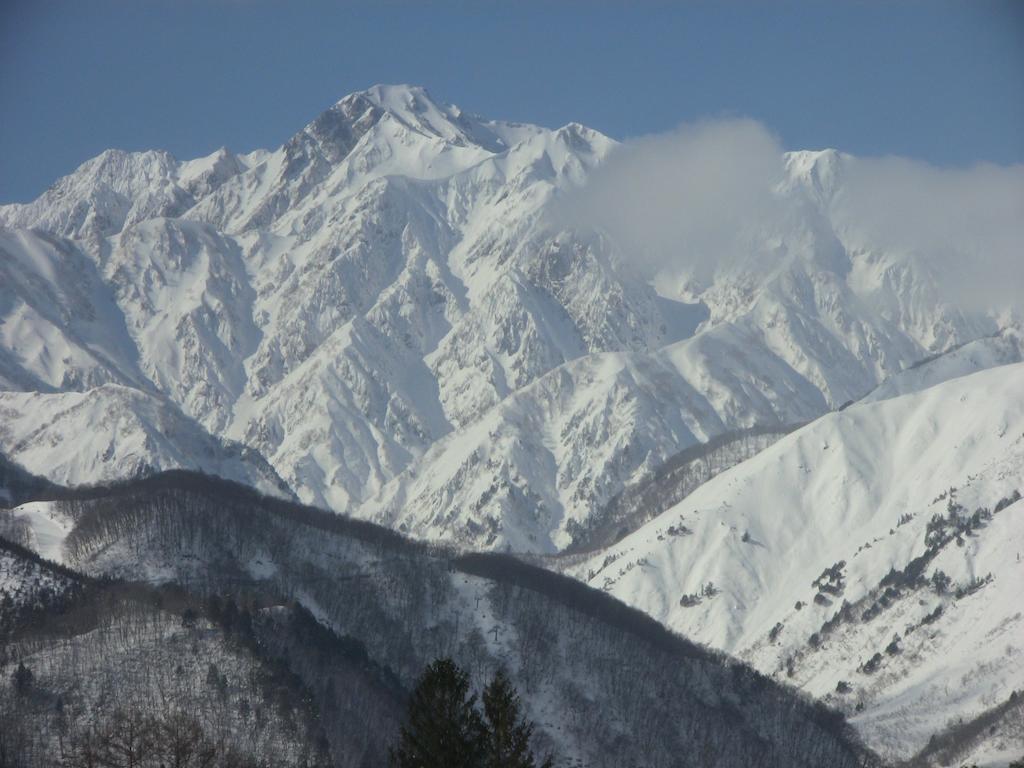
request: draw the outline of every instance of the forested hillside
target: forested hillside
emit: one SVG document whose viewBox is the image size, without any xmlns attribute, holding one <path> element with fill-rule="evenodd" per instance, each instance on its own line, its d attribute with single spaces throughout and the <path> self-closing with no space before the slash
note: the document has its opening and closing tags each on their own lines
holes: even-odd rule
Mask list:
<svg viewBox="0 0 1024 768">
<path fill-rule="evenodd" d="M 378 764 L 398 729 L 395 705 L 425 665 L 437 657 L 454 657 L 478 686 L 505 665 L 538 727 L 537 746 L 558 755 L 559 765 L 644 766 L 853 766 L 872 762 L 839 715 L 725 657 L 689 643 L 616 600 L 574 581 L 496 554 L 468 556 L 407 540 L 387 529 L 261 495 L 245 487 L 193 473 L 174 472 L 110 488 L 92 489 L 51 504 L 51 510 L 74 522 L 60 548 L 65 564 L 89 576 L 164 585 L 175 597 L 155 606 L 153 598 L 106 601 L 98 619 L 135 659 L 145 646 L 163 657 L 157 665 L 166 669 L 179 654 L 192 654 L 203 636 L 198 658 L 224 658 L 230 690 L 255 702 L 255 691 L 231 688 L 242 662 L 229 659 L 231 653 L 286 660 L 286 667 L 317 717 L 322 740 L 336 765 Z M 14 653 L 46 671 L 68 652 L 65 640 L 46 650 L 54 635 L 43 626 L 34 657 L 13 640 Z M 100 662 L 67 673 L 76 686 L 93 687 L 111 668 Z M 93 648 L 97 635 L 85 633 L 79 641 Z M 77 657 L 101 659 L 103 654 L 83 650 Z M 206 684 L 202 675 L 187 685 Z"/>
</svg>

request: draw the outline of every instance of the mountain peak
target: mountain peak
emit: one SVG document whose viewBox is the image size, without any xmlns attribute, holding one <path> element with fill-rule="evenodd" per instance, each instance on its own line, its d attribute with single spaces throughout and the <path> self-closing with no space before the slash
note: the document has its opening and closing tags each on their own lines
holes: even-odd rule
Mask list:
<svg viewBox="0 0 1024 768">
<path fill-rule="evenodd" d="M 469 118 L 484 119 L 476 115 L 465 113 L 459 106 L 436 99 L 424 86 L 405 84 L 376 84 L 364 90 L 353 92 L 337 103 L 353 102 L 364 100 L 384 110 L 397 116 L 440 114 L 451 120 L 464 121 Z"/>
<path fill-rule="evenodd" d="M 441 110 L 444 106 L 435 101 L 425 87 L 409 84 L 376 84 L 366 89 L 355 92 L 345 97 L 342 101 L 362 97 L 387 110 L 396 112 L 407 111 L 421 111 L 430 106 Z"/>
<path fill-rule="evenodd" d="M 378 84 L 366 89 L 349 94 L 340 100 L 330 111 L 339 111 L 350 118 L 356 118 L 371 110 L 378 119 L 385 114 L 389 115 L 407 128 L 436 136 L 449 141 L 467 139 L 459 124 L 463 113 L 456 107 L 435 101 L 424 87 L 405 84 Z"/>
<path fill-rule="evenodd" d="M 841 180 L 844 165 L 850 161 L 850 156 L 830 148 L 820 150 L 805 150 L 786 153 L 786 165 L 791 179 L 806 186 L 821 204 L 830 200 Z"/>
<path fill-rule="evenodd" d="M 456 146 L 476 146 L 491 151 L 500 151 L 506 148 L 505 138 L 496 135 L 493 122 L 465 112 L 457 106 L 436 100 L 425 87 L 408 84 L 376 84 L 364 90 L 355 92 L 341 99 L 328 113 L 340 111 L 350 119 L 371 113 L 376 121 L 386 115 L 408 130 L 430 137 L 437 138 Z"/>
<path fill-rule="evenodd" d="M 378 85 L 351 93 L 320 114 L 285 145 L 293 163 L 302 163 L 310 140 L 331 163 L 337 162 L 349 152 L 363 135 L 385 120 L 389 120 L 406 130 L 429 138 L 460 146 L 474 143 L 459 124 L 462 120 L 461 113 L 457 108 L 439 105 L 432 100 L 424 88 L 410 85 Z"/>
</svg>

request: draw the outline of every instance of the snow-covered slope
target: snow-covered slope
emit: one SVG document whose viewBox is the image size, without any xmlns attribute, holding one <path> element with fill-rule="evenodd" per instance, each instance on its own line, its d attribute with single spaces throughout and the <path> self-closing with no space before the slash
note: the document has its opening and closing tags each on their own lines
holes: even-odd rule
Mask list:
<svg viewBox="0 0 1024 768">
<path fill-rule="evenodd" d="M 1024 359 L 1024 343 L 1019 333 L 1011 330 L 1001 334 L 976 340 L 955 348 L 946 353 L 926 360 L 888 379 L 863 398 L 860 402 L 875 402 L 926 389 L 942 382 L 994 367 L 1020 362 Z"/>
<path fill-rule="evenodd" d="M 44 501 L 31 501 L 8 510 L 0 509 L 0 537 L 38 553 L 43 558 L 58 563 L 63 561 L 63 544 L 73 526 L 73 521 L 66 516 L 54 502 Z"/>
<path fill-rule="evenodd" d="M 1024 689 L 1024 618 L 1020 602 L 1024 582 L 1024 363 L 1015 363 L 952 379 L 920 391 L 905 379 L 887 399 L 857 404 L 821 418 L 715 478 L 633 534 L 571 569 L 577 576 L 639 608 L 683 634 L 746 659 L 760 669 L 845 709 L 871 746 L 890 758 L 911 756 L 950 721 L 971 719 Z M 965 348 L 952 360 L 930 366 L 969 368 L 974 354 Z"/>
<path fill-rule="evenodd" d="M 751 232 L 751 253 L 699 285 L 657 291 L 632 257 L 601 232 L 564 228 L 553 211 L 615 149 L 613 140 L 575 123 L 555 130 L 471 116 L 413 86 L 378 86 L 343 98 L 276 150 L 237 155 L 226 150 L 183 163 L 163 152 L 105 152 L 56 184 L 35 202 L 0 207 L 0 389 L 115 401 L 124 441 L 71 461 L 64 448 L 31 466 L 65 483 L 88 482 L 148 466 L 188 466 L 189 446 L 151 431 L 154 397 L 198 441 L 229 438 L 260 452 L 303 500 L 468 546 L 552 551 L 568 544 L 572 530 L 623 488 L 686 447 L 732 429 L 806 420 L 866 394 L 885 379 L 932 355 L 1002 330 L 1005 317 L 961 312 L 941 302 L 930 273 L 912 255 L 871 242 L 837 203 L 851 157 L 830 151 L 792 153 L 785 158 L 786 179 L 775 192 L 799 211 L 769 232 Z M 34 422 L 48 402 L 21 395 L 4 399 L 13 422 Z M 110 398 L 108 384 L 131 388 L 136 394 Z"/>
<path fill-rule="evenodd" d="M 118 385 L 108 384 L 81 392 L 0 392 L 0 452 L 30 472 L 61 484 L 101 483 L 146 475 L 168 468 L 192 468 L 249 484 L 271 495 L 290 496 L 290 491 L 271 466 L 256 452 L 243 445 L 213 437 L 162 397 Z"/>
<path fill-rule="evenodd" d="M 115 301 L 113 292 L 88 256 L 74 242 L 40 232 L 0 230 L 0 387 L 7 390 L 45 391 L 84 389 L 112 382 L 145 386 L 145 379 L 136 365 L 138 352 L 127 331 L 124 316 Z"/>
</svg>

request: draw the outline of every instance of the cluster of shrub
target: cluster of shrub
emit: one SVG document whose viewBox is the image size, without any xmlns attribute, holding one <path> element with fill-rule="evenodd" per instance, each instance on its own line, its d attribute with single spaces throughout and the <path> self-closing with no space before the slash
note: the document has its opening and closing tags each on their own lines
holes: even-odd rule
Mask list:
<svg viewBox="0 0 1024 768">
<path fill-rule="evenodd" d="M 823 606 L 828 606 L 832 604 L 830 597 L 840 597 L 845 590 L 845 582 L 843 572 L 847 561 L 842 560 L 824 569 L 821 575 L 812 582 L 812 588 L 818 590 L 813 599 L 814 603 Z"/>
<path fill-rule="evenodd" d="M 686 594 L 681 597 L 679 603 L 681 607 L 694 607 L 702 602 L 705 598 L 709 599 L 715 597 L 720 591 L 709 581 L 700 588 L 699 592 Z"/>
<path fill-rule="evenodd" d="M 818 632 L 813 633 L 808 640 L 808 644 L 815 648 L 819 647 L 824 638 L 833 632 L 842 622 L 851 620 L 853 615 L 852 607 L 850 603 L 844 600 L 842 605 L 838 611 L 829 619 L 824 622 Z"/>
<path fill-rule="evenodd" d="M 910 560 L 900 571 L 893 566 L 879 582 L 880 595 L 859 615 L 863 622 L 871 621 L 901 598 L 905 592 L 930 587 L 938 596 L 948 594 L 951 590 L 956 599 L 961 599 L 981 589 L 992 580 L 991 574 L 973 579 L 966 584 L 953 588 L 952 580 L 942 570 L 936 570 L 929 581 L 924 574 L 928 566 L 948 543 L 955 541 L 962 546 L 964 537 L 985 526 L 991 517 L 1021 498 L 1020 492 L 1016 491 L 998 502 L 991 513 L 987 508 L 980 508 L 970 515 L 965 514 L 966 510 L 955 501 L 954 494 L 948 496 L 946 515 L 935 514 L 926 525 L 924 553 Z M 824 571 L 813 584 L 825 593 L 840 594 L 842 590 L 841 562 Z M 925 624 L 935 621 L 941 613 L 940 606 L 921 622 Z M 843 610 L 833 618 L 850 619 L 844 602 Z M 819 591 L 814 600 L 827 604 L 828 600 Z M 901 525 L 906 516 L 900 518 Z"/>
<path fill-rule="evenodd" d="M 980 508 L 970 515 L 956 502 L 954 490 L 935 501 L 948 498 L 946 515 L 935 514 L 926 526 L 924 553 L 910 560 L 900 571 L 893 566 L 881 580 L 875 592 L 878 596 L 860 614 L 861 621 L 870 622 L 908 592 L 929 587 L 939 596 L 950 594 L 956 599 L 961 599 L 978 591 L 992 581 L 992 574 L 971 579 L 968 583 L 955 586 L 949 576 L 941 570 L 936 570 L 929 579 L 923 576 L 928 566 L 945 546 L 954 541 L 962 545 L 963 537 L 986 525 L 994 515 L 1019 500 L 1022 494 L 1018 491 L 1000 500 L 992 509 Z M 833 604 L 830 597 L 842 596 L 845 586 L 843 571 L 846 561 L 840 561 L 823 570 L 811 585 L 818 590 L 813 602 L 825 606 Z M 839 610 L 807 639 L 812 648 L 820 647 L 825 638 L 843 623 L 855 620 L 854 606 L 844 600 Z M 859 666 L 859 671 L 871 675 L 879 669 L 884 659 L 882 652 L 877 652 Z M 907 635 L 918 627 L 934 623 L 943 613 L 943 605 L 938 605 L 917 624 L 907 625 Z M 892 656 L 901 653 L 898 634 L 885 649 L 886 654 Z M 795 673 L 795 659 L 791 656 L 787 661 L 787 672 L 791 678 Z M 769 634 L 769 641 L 774 642 L 783 628 L 777 624 Z M 907 514 L 900 517 L 899 526 L 909 522 L 913 517 Z M 804 604 L 798 600 L 793 609 L 801 610 Z"/>
</svg>

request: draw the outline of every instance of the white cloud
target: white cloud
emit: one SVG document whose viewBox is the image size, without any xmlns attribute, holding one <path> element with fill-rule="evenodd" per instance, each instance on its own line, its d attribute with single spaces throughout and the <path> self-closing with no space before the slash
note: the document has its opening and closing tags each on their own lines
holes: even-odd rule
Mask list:
<svg viewBox="0 0 1024 768">
<path fill-rule="evenodd" d="M 975 308 L 1009 304 L 1020 307 L 1024 296 L 1024 166 L 998 167 L 987 163 L 964 169 L 944 169 L 897 157 L 859 159 L 849 165 L 833 217 L 838 225 L 858 230 L 875 247 L 916 253 L 929 261 L 948 300 Z"/>
<path fill-rule="evenodd" d="M 554 211 L 552 223 L 559 227 L 597 229 L 607 234 L 638 267 L 651 273 L 688 274 L 705 282 L 722 266 L 758 271 L 772 267 L 782 252 L 777 246 L 783 233 L 796 231 L 802 222 L 813 228 L 810 209 L 773 191 L 785 177 L 784 153 L 778 141 L 763 125 L 751 120 L 704 121 L 669 133 L 628 141 L 619 146 L 581 188 L 568 195 Z M 911 252 L 930 262 L 951 302 L 986 307 L 1010 303 L 1020 307 L 1024 293 L 1024 166 L 1000 167 L 986 164 L 964 169 L 943 169 L 903 158 L 846 158 L 829 216 L 838 229 L 865 247 Z"/>
<path fill-rule="evenodd" d="M 609 235 L 639 266 L 656 271 L 681 266 L 692 272 L 704 272 L 746 249 L 744 234 L 753 222 L 771 221 L 785 214 L 779 201 L 770 191 L 783 177 L 782 151 L 776 139 L 757 122 L 749 120 L 706 121 L 671 132 L 622 143 L 584 185 L 555 208 L 554 216 L 560 226 L 598 229 Z"/>
</svg>

